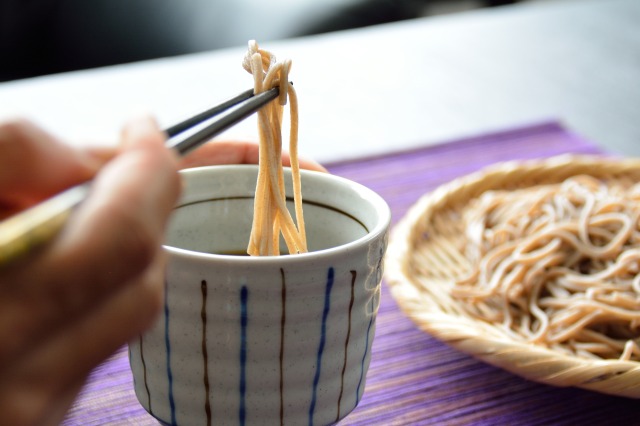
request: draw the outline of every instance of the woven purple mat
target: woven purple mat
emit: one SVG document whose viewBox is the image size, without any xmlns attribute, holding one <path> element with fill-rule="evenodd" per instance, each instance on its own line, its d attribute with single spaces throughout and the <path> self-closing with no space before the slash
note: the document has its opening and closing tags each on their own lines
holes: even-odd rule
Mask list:
<svg viewBox="0 0 640 426">
<path fill-rule="evenodd" d="M 607 424 L 626 425 L 639 424 L 639 402 L 577 389 L 552 387 L 531 382 L 477 360 L 453 349 L 417 329 L 411 321 L 404 316 L 384 285 L 365 393 L 359 405 L 340 425 L 464 425 L 475 424 L 498 425 L 548 425 Z M 378 157 L 327 165 L 330 171 L 368 186 L 384 197 L 391 206 L 394 224 L 420 196 L 441 184 L 495 162 L 518 159 L 547 157 L 564 153 L 600 153 L 596 147 L 554 123 L 544 123 L 507 131 L 453 141 L 440 145 Z M 126 350 L 124 348 L 95 370 L 64 423 L 70 425 L 93 425 L 116 424 L 158 425 L 138 404 L 133 391 Z"/>
</svg>

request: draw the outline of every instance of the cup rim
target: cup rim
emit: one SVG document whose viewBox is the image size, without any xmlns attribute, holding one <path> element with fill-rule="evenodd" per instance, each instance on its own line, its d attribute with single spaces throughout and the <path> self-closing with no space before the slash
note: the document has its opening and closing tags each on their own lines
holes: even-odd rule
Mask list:
<svg viewBox="0 0 640 426">
<path fill-rule="evenodd" d="M 374 207 L 380 218 L 374 227 L 363 236 L 353 241 L 337 246 L 305 253 L 268 256 L 241 256 L 200 252 L 164 244 L 162 248 L 172 255 L 197 260 L 202 260 L 232 262 L 239 262 L 247 264 L 291 263 L 307 261 L 312 258 L 332 257 L 353 249 L 359 246 L 366 246 L 368 242 L 376 238 L 390 227 L 391 219 L 391 213 L 389 205 L 381 196 L 371 189 L 361 184 L 343 177 L 323 172 L 300 169 L 301 175 L 309 175 L 317 179 L 337 182 L 341 184 L 346 185 L 369 201 Z M 259 167 L 255 165 L 238 164 L 236 165 L 215 165 L 198 167 L 180 170 L 180 174 L 185 176 L 210 171 L 221 172 L 236 172 L 244 170 L 255 170 Z M 179 201 L 175 208 L 180 207 Z M 304 187 L 302 201 L 304 202 Z"/>
</svg>

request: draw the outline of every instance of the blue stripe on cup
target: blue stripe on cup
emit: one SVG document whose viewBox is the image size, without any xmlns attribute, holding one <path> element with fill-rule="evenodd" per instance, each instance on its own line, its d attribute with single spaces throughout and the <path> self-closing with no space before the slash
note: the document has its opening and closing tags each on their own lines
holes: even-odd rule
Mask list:
<svg viewBox="0 0 640 426">
<path fill-rule="evenodd" d="M 317 366 L 313 383 L 312 397 L 309 412 L 309 426 L 313 425 L 313 417 L 315 409 L 317 394 L 317 388 L 319 383 L 320 377 L 322 357 L 326 338 L 326 325 L 328 316 L 330 309 L 330 298 L 334 280 L 334 268 L 330 267 L 328 270 L 327 280 L 325 290 L 325 296 L 322 320 L 320 341 L 317 354 Z"/>
</svg>

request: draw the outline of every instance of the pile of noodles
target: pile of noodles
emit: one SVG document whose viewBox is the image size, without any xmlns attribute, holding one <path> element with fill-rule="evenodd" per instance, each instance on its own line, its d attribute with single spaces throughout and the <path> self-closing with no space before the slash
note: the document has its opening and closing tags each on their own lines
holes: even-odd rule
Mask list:
<svg viewBox="0 0 640 426">
<path fill-rule="evenodd" d="M 301 183 L 297 149 L 298 129 L 298 103 L 296 93 L 288 78 L 291 65 L 291 60 L 278 62 L 273 54 L 266 50 L 260 48 L 254 40 L 249 42 L 248 50 L 243 60 L 243 68 L 254 76 L 254 93 L 258 94 L 277 86 L 281 96 L 258 111 L 258 126 L 260 142 L 259 153 L 259 170 L 256 189 L 252 229 L 247 251 L 251 255 L 280 255 L 280 235 L 284 240 L 290 254 L 307 252 L 307 245 L 302 206 Z M 283 140 L 282 133 L 284 108 L 289 102 L 290 120 L 289 145 L 296 222 L 292 217 L 286 206 L 286 195 L 282 162 L 282 148 Z"/>
<path fill-rule="evenodd" d="M 466 212 L 467 255 L 473 266 L 469 275 L 455 283 L 452 296 L 462 299 L 464 308 L 475 317 L 500 327 L 514 339 L 523 340 L 582 357 L 629 360 L 640 360 L 640 227 L 640 185 L 632 182 L 604 182 L 588 176 L 576 176 L 554 185 L 544 185 L 513 191 L 490 191 L 483 194 Z"/>
</svg>

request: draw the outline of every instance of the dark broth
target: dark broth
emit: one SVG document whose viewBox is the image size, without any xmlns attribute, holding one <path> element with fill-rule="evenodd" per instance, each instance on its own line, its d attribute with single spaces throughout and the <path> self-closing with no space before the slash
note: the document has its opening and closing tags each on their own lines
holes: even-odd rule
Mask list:
<svg viewBox="0 0 640 426">
<path fill-rule="evenodd" d="M 250 257 L 250 256 L 246 251 L 242 250 L 229 250 L 231 251 L 212 252 L 212 254 L 222 255 L 235 256 L 243 256 Z M 283 256 L 289 255 L 289 253 L 285 252 L 281 252 L 280 255 Z"/>
<path fill-rule="evenodd" d="M 215 254 L 221 255 L 236 256 L 249 256 L 249 254 L 245 251 L 241 250 L 238 250 L 234 251 L 225 251 L 212 253 Z"/>
</svg>

